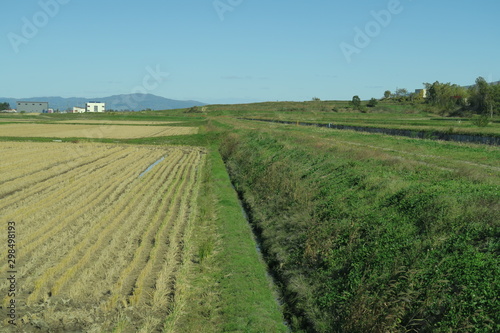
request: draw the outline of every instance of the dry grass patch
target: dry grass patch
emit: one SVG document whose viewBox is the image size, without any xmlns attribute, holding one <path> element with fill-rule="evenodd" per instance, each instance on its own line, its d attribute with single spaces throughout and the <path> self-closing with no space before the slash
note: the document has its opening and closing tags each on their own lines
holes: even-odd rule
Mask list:
<svg viewBox="0 0 500 333">
<path fill-rule="evenodd" d="M 21 172 L 1 172 L 0 208 L 4 221 L 16 221 L 16 276 L 18 283 L 15 299 L 18 311 L 17 325 L 21 332 L 41 331 L 54 332 L 149 332 L 161 330 L 163 325 L 178 305 L 175 295 L 184 288 L 178 277 L 191 256 L 187 251 L 189 234 L 198 210 L 196 203 L 205 153 L 201 148 L 148 147 L 94 144 L 38 143 L 9 142 L 0 144 L 3 157 L 15 171 L 22 164 Z M 4 308 L 10 302 L 8 281 L 4 278 L 0 283 L 1 304 Z M 6 276 L 9 269 L 6 260 L 0 264 L 0 275 Z M 144 170 L 163 157 L 164 159 L 141 176 Z M 6 236 L 2 236 L 2 243 L 7 244 Z"/>
<path fill-rule="evenodd" d="M 7 124 L 0 126 L 0 136 L 9 137 L 47 137 L 68 138 L 72 137 L 93 138 L 128 139 L 147 137 L 153 137 L 196 134 L 199 128 L 193 127 L 133 126 L 119 125 L 121 126 L 111 125 L 85 125 L 53 124 Z"/>
<path fill-rule="evenodd" d="M 32 122 L 36 120 L 34 119 L 28 119 L 12 118 L 0 118 L 0 122 Z"/>
<path fill-rule="evenodd" d="M 180 123 L 175 121 L 170 122 L 160 121 L 142 121 L 120 120 L 94 120 L 88 119 L 90 120 L 68 120 L 58 121 L 58 123 L 84 124 L 103 124 L 110 125 L 108 124 L 125 125 L 167 125 L 169 124 Z"/>
</svg>

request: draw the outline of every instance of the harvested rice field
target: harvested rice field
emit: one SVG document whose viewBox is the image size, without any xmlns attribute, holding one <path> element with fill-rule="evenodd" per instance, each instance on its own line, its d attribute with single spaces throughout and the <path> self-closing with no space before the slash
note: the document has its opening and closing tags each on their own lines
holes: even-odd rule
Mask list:
<svg viewBox="0 0 500 333">
<path fill-rule="evenodd" d="M 104 124 L 127 125 L 166 125 L 175 123 L 179 123 L 177 122 L 152 121 L 137 121 L 115 120 L 94 120 L 88 119 L 90 120 L 68 120 L 58 121 L 58 123 L 75 124 Z"/>
<path fill-rule="evenodd" d="M 81 125 L 59 124 L 5 124 L 0 126 L 0 137 L 43 137 L 66 138 L 99 138 L 122 139 L 128 139 L 148 137 L 152 137 L 169 136 L 197 134 L 198 127 L 178 127 L 156 126 L 143 126 L 111 125 Z"/>
<path fill-rule="evenodd" d="M 197 210 L 196 204 L 200 185 L 200 180 L 206 154 L 204 149 L 193 147 L 158 147 L 92 144 L 3 142 L 0 146 L 2 161 L 0 165 L 0 210 L 3 221 L 10 221 L 14 238 L 2 232 L 2 244 L 12 244 L 11 259 L 0 262 L 0 276 L 5 277 L 15 270 L 15 305 L 22 316 L 17 319 L 17 329 L 21 332 L 154 332 L 163 330 L 166 322 L 177 306 L 175 295 L 181 287 L 177 282 L 179 272 L 188 260 L 186 245 Z M 13 282 L 3 278 L 0 282 L 1 306 L 6 309 L 13 298 L 8 296 Z M 2 318 L 2 327 L 8 327 L 8 316 Z"/>
</svg>

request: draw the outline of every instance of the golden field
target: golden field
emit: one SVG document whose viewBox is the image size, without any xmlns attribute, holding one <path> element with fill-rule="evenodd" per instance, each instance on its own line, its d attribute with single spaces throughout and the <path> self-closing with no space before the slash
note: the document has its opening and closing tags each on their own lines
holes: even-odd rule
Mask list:
<svg viewBox="0 0 500 333">
<path fill-rule="evenodd" d="M 92 120 L 88 119 L 90 120 L 68 120 L 58 121 L 58 123 L 67 124 L 101 124 L 108 125 L 112 124 L 121 125 L 166 125 L 175 123 L 179 123 L 177 122 L 154 121 L 138 121 L 116 120 Z"/>
<path fill-rule="evenodd" d="M 96 144 L 0 142 L 2 161 L 0 168 L 0 210 L 3 221 L 14 221 L 16 225 L 16 265 L 18 288 L 15 298 L 19 316 L 17 322 L 20 332 L 150 332 L 163 329 L 165 321 L 177 306 L 176 295 L 182 287 L 177 282 L 177 277 L 187 259 L 186 239 L 198 210 L 196 205 L 205 153 L 204 149 L 189 147 L 151 147 Z M 8 305 L 8 281 L 2 278 L 0 285 L 3 309 Z M 6 259 L 0 263 L 0 276 L 7 276 L 9 269 Z M 7 244 L 7 235 L 4 231 L 0 244 Z M 2 319 L 5 328 L 7 319 Z"/>
<path fill-rule="evenodd" d="M 59 124 L 6 124 L 0 126 L 0 136 L 9 137 L 43 137 L 66 138 L 100 138 L 123 139 L 129 139 L 145 137 L 152 137 L 167 136 L 197 134 L 198 128 L 194 127 L 179 127 L 157 126 L 146 126 L 108 125 L 81 125 Z"/>
</svg>

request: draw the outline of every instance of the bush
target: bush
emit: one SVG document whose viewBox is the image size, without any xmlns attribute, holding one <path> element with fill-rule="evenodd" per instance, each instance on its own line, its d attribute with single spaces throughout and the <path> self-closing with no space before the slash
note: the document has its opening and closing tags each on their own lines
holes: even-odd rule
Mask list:
<svg viewBox="0 0 500 333">
<path fill-rule="evenodd" d="M 352 99 L 351 104 L 352 105 L 354 109 L 359 109 L 361 106 L 361 101 L 358 95 L 354 95 Z"/>
<path fill-rule="evenodd" d="M 373 107 L 377 106 L 378 102 L 378 100 L 374 98 L 371 98 L 369 102 L 367 104 L 368 107 Z"/>
<path fill-rule="evenodd" d="M 184 111 L 184 113 L 201 113 L 203 112 L 199 107 L 195 106 L 192 107 Z"/>
<path fill-rule="evenodd" d="M 490 120 L 489 120 L 488 116 L 484 115 L 480 116 L 478 116 L 472 119 L 472 123 L 475 125 L 479 127 L 485 127 L 489 124 Z"/>
</svg>

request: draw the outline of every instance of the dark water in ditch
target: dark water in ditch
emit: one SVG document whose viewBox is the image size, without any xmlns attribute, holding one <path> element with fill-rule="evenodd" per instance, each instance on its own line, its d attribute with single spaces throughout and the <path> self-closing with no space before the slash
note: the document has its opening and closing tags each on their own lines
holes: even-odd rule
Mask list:
<svg viewBox="0 0 500 333">
<path fill-rule="evenodd" d="M 475 135 L 459 134 L 448 133 L 442 132 L 422 131 L 398 129 L 382 128 L 357 126 L 341 125 L 330 123 L 326 124 L 322 123 L 317 123 L 297 122 L 277 120 L 246 118 L 241 118 L 239 119 L 285 124 L 289 124 L 305 126 L 312 126 L 346 130 L 351 130 L 363 132 L 384 134 L 396 136 L 402 136 L 414 138 L 438 140 L 459 142 L 474 143 L 492 145 L 500 145 L 500 137 Z"/>
</svg>

